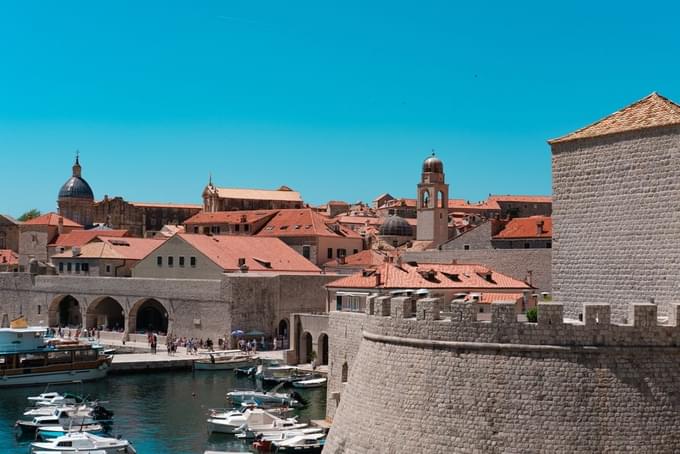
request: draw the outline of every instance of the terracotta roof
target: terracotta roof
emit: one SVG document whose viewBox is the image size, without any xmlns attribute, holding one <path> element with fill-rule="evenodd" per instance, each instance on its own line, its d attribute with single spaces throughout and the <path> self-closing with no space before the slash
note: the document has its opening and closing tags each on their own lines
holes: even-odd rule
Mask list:
<svg viewBox="0 0 680 454">
<path fill-rule="evenodd" d="M 630 105 L 621 109 L 598 121 L 569 134 L 547 141 L 551 144 L 555 144 L 579 139 L 603 136 L 624 132 L 673 125 L 680 125 L 680 106 L 653 91 L 653 93 Z"/>
<path fill-rule="evenodd" d="M 393 199 L 389 200 L 383 205 L 379 208 L 394 207 L 409 207 L 413 208 L 417 207 L 417 200 L 409 198 L 401 198 L 399 199 Z"/>
<path fill-rule="evenodd" d="M 378 266 L 384 263 L 388 257 L 388 254 L 372 249 L 364 250 L 352 255 L 346 256 L 343 263 L 339 263 L 337 259 L 325 263 L 324 266 L 329 267 L 329 266 L 333 267 L 340 266 L 354 267 L 361 266 L 367 268 Z"/>
<path fill-rule="evenodd" d="M 202 209 L 203 206 L 199 204 L 190 204 L 168 203 L 141 202 L 128 202 L 130 205 L 138 207 L 160 208 L 183 209 Z"/>
<path fill-rule="evenodd" d="M 334 220 L 342 224 L 349 224 L 372 225 L 379 225 L 383 223 L 383 218 L 368 216 L 341 215 L 334 218 Z"/>
<path fill-rule="evenodd" d="M 13 251 L 9 249 L 0 249 L 0 265 L 18 265 L 19 261 L 18 254 Z"/>
<path fill-rule="evenodd" d="M 169 238 L 174 235 L 180 233 L 185 233 L 185 228 L 181 225 L 177 225 L 167 224 L 162 227 L 158 232 L 157 236 L 161 235 L 160 236 L 165 238 Z"/>
<path fill-rule="evenodd" d="M 81 246 L 91 241 L 98 236 L 117 237 L 123 237 L 127 235 L 127 230 L 103 230 L 91 229 L 89 230 L 74 230 L 68 233 L 59 235 L 52 245 L 57 246 L 66 247 Z"/>
<path fill-rule="evenodd" d="M 299 237 L 314 236 L 337 237 L 362 238 L 359 234 L 337 223 L 333 223 L 327 218 L 310 208 L 305 208 L 301 209 L 289 209 L 279 210 L 276 214 L 257 234 L 257 236 L 276 237 Z M 333 229 L 332 225 L 337 225 L 336 230 Z"/>
<path fill-rule="evenodd" d="M 493 236 L 493 239 L 520 239 L 543 238 L 550 239 L 552 236 L 552 221 L 551 217 L 541 216 L 534 216 L 523 218 L 512 218 L 499 233 Z M 542 233 L 539 233 L 539 226 L 542 222 Z"/>
<path fill-rule="evenodd" d="M 22 222 L 18 221 L 11 216 L 6 214 L 0 214 L 0 218 L 4 218 L 7 222 L 18 225 L 22 224 Z"/>
<path fill-rule="evenodd" d="M 83 226 L 69 219 L 58 214 L 53 212 L 49 212 L 33 219 L 24 222 L 23 225 L 38 225 L 59 226 L 59 219 L 63 217 L 63 226 L 68 227 L 82 228 Z"/>
<path fill-rule="evenodd" d="M 497 301 L 506 301 L 515 302 L 523 297 L 523 293 L 504 293 L 482 292 L 476 294 L 480 297 L 477 302 L 483 304 L 490 304 Z M 472 301 L 476 299 L 476 296 L 473 294 L 469 294 L 463 299 L 466 301 Z"/>
<path fill-rule="evenodd" d="M 236 188 L 216 188 L 219 197 L 226 199 L 266 200 L 283 201 L 298 202 L 302 203 L 302 199 L 299 193 L 291 190 L 282 186 L 279 190 L 244 189 Z"/>
<path fill-rule="evenodd" d="M 383 193 L 372 200 L 375 202 L 383 198 L 388 197 L 392 198 L 394 197 L 390 195 L 392 194 L 387 193 Z"/>
<path fill-rule="evenodd" d="M 80 253 L 76 258 L 99 259 L 140 260 L 144 258 L 154 250 L 163 244 L 165 240 L 161 239 L 133 238 L 127 238 L 98 236 L 96 241 L 83 245 L 80 249 Z M 74 258 L 72 250 L 69 250 L 55 255 L 51 258 Z"/>
<path fill-rule="evenodd" d="M 531 288 L 528 284 L 492 270 L 484 266 L 478 265 L 448 264 L 419 264 L 411 265 L 403 262 L 400 267 L 394 263 L 384 263 L 374 269 L 358 273 L 327 284 L 328 288 L 353 288 L 416 289 L 514 289 L 518 290 Z M 485 278 L 490 272 L 490 280 Z"/>
<path fill-rule="evenodd" d="M 241 211 L 229 211 L 207 212 L 202 212 L 195 215 L 185 221 L 184 224 L 214 224 L 253 223 L 272 216 L 278 212 L 275 210 L 245 210 Z M 243 220 L 245 216 L 245 221 Z"/>
<path fill-rule="evenodd" d="M 523 195 L 491 195 L 489 198 L 490 201 L 499 202 L 522 203 L 552 203 L 552 196 L 545 196 Z"/>
<path fill-rule="evenodd" d="M 480 211 L 499 211 L 500 207 L 495 200 L 489 200 L 482 202 L 472 204 L 463 200 L 459 199 L 455 199 L 453 200 L 449 200 L 448 206 L 449 210 L 468 212 L 473 211 L 473 212 Z"/>
<path fill-rule="evenodd" d="M 211 236 L 196 234 L 180 234 L 179 237 L 184 240 L 226 271 L 239 271 L 239 259 L 243 257 L 250 271 L 279 272 L 320 273 L 320 269 L 301 255 L 277 238 L 265 238 L 222 235 Z"/>
<path fill-rule="evenodd" d="M 332 200 L 326 203 L 328 204 L 325 205 L 345 205 L 349 206 L 350 204 L 346 202 L 338 200 Z"/>
</svg>

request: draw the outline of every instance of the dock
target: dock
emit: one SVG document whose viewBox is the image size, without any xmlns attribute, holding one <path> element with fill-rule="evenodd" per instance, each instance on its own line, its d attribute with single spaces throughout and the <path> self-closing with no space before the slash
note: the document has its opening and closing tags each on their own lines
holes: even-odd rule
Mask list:
<svg viewBox="0 0 680 454">
<path fill-rule="evenodd" d="M 170 370 L 191 369 L 194 360 L 199 358 L 199 356 L 182 354 L 177 353 L 171 356 L 164 352 L 155 354 L 147 353 L 118 354 L 114 355 L 111 367 L 108 373 L 120 373 L 144 371 L 155 371 Z"/>
</svg>

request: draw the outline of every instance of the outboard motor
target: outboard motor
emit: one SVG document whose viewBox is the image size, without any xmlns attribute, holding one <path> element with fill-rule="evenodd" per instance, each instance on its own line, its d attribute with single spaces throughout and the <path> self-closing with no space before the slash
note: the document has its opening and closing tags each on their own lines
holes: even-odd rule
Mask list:
<svg viewBox="0 0 680 454">
<path fill-rule="evenodd" d="M 93 407 L 93 416 L 95 420 L 109 420 L 113 418 L 114 412 L 106 409 L 102 406 L 101 405 L 97 405 Z"/>
<path fill-rule="evenodd" d="M 308 401 L 301 396 L 298 392 L 294 391 L 293 390 L 290 394 L 290 396 L 304 406 L 308 405 Z"/>
</svg>

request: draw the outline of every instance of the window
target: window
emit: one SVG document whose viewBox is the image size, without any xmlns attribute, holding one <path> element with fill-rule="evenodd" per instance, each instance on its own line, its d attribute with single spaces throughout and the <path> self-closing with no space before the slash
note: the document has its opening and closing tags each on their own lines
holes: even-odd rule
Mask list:
<svg viewBox="0 0 680 454">
<path fill-rule="evenodd" d="M 185 260 L 184 256 L 180 256 L 178 260 L 179 260 L 179 265 L 180 267 L 184 267 L 185 265 Z"/>
<path fill-rule="evenodd" d="M 526 242 L 524 244 L 524 248 L 526 249 L 530 248 L 530 243 Z"/>
<path fill-rule="evenodd" d="M 311 256 L 311 250 L 310 246 L 303 246 L 302 249 L 302 253 L 303 257 L 309 260 Z"/>
<path fill-rule="evenodd" d="M 342 311 L 342 296 L 338 295 L 336 295 L 336 310 L 338 311 Z"/>
<path fill-rule="evenodd" d="M 353 254 L 357 254 L 359 252 L 358 249 L 353 249 Z"/>
<path fill-rule="evenodd" d="M 75 262 L 75 271 L 76 273 L 80 273 L 81 265 L 78 261 L 76 264 Z"/>
<path fill-rule="evenodd" d="M 69 263 L 67 263 L 67 272 L 69 272 L 69 274 L 72 270 L 72 265 L 69 261 Z"/>
<path fill-rule="evenodd" d="M 40 315 L 41 313 L 41 305 L 37 305 L 37 314 Z"/>
<path fill-rule="evenodd" d="M 546 248 L 551 248 L 552 246 L 552 245 L 551 241 L 547 241 L 549 242 L 546 242 Z"/>
<path fill-rule="evenodd" d="M 234 226 L 234 230 L 235 232 L 239 232 L 240 229 L 240 225 L 239 224 L 235 224 Z"/>
<path fill-rule="evenodd" d="M 464 250 L 470 250 L 470 246 L 469 244 L 465 244 L 464 246 Z"/>
<path fill-rule="evenodd" d="M 347 256 L 346 255 L 346 249 L 337 249 L 337 251 L 336 255 L 338 258 Z"/>
<path fill-rule="evenodd" d="M 174 257 L 172 256 L 168 256 L 167 258 L 167 262 L 169 267 L 173 267 L 174 265 Z"/>
<path fill-rule="evenodd" d="M 194 226 L 193 230 L 195 234 L 198 234 L 199 232 L 199 228 L 198 226 Z"/>
<path fill-rule="evenodd" d="M 332 259 L 333 257 L 333 250 L 332 248 L 328 248 L 327 251 L 327 257 L 328 259 Z"/>
<path fill-rule="evenodd" d="M 248 224 L 244 224 L 243 229 L 245 232 L 249 232 L 250 228 L 250 225 Z"/>
<path fill-rule="evenodd" d="M 89 272 L 89 264 L 87 263 L 82 263 L 81 268 L 83 272 Z"/>
<path fill-rule="evenodd" d="M 63 273 L 64 269 L 63 262 L 59 262 L 59 272 L 62 273 Z"/>
<path fill-rule="evenodd" d="M 341 379 L 342 383 L 347 383 L 348 379 L 348 364 L 345 362 L 342 367 L 342 375 Z"/>
<path fill-rule="evenodd" d="M 190 265 L 191 267 L 195 267 L 196 265 L 196 257 L 190 257 Z"/>
<path fill-rule="evenodd" d="M 212 226 L 211 229 L 211 233 L 215 234 L 219 234 L 220 232 L 220 227 L 218 226 Z"/>
<path fill-rule="evenodd" d="M 203 228 L 203 233 L 205 234 L 209 234 L 210 232 L 210 228 L 206 226 L 204 227 Z"/>
<path fill-rule="evenodd" d="M 157 266 L 162 266 L 163 260 L 162 261 L 162 256 L 157 256 Z"/>
<path fill-rule="evenodd" d="M 106 268 L 106 273 L 111 273 L 111 265 L 108 265 L 107 263 Z"/>
</svg>

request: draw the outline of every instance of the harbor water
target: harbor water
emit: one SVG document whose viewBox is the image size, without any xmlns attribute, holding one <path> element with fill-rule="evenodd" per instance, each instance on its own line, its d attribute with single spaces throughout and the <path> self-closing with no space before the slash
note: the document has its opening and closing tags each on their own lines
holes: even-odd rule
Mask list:
<svg viewBox="0 0 680 454">
<path fill-rule="evenodd" d="M 244 377 L 238 377 L 231 371 L 208 372 L 175 371 L 113 375 L 101 380 L 89 383 L 51 386 L 50 391 L 83 393 L 93 399 L 104 401 L 103 406 L 115 412 L 112 434 L 130 440 L 140 454 L 160 454 L 164 453 L 191 454 L 202 453 L 206 450 L 248 451 L 248 445 L 231 435 L 221 434 L 208 435 L 206 420 L 209 408 L 222 408 L 226 406 L 225 394 L 235 389 L 255 389 L 255 380 Z M 23 387 L 0 389 L 0 452 L 7 454 L 29 453 L 31 438 L 18 438 L 14 424 L 28 405 L 27 396 L 39 394 L 45 390 L 44 386 Z M 310 404 L 294 412 L 303 423 L 312 419 L 323 419 L 325 412 L 326 388 L 297 390 Z"/>
</svg>

